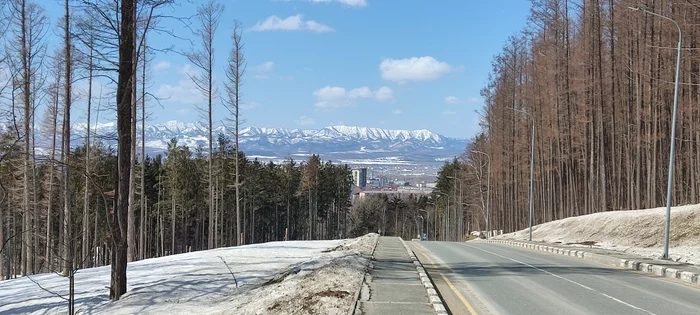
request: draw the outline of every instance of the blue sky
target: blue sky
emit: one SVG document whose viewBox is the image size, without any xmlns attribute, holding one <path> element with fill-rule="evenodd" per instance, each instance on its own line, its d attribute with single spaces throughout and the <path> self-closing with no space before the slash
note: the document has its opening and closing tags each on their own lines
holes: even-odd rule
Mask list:
<svg viewBox="0 0 700 315">
<path fill-rule="evenodd" d="M 320 128 L 331 125 L 343 125 L 400 129 L 427 129 L 451 137 L 470 137 L 478 130 L 476 111 L 483 105 L 478 92 L 486 83 L 493 56 L 499 53 L 507 37 L 523 29 L 530 6 L 529 0 L 295 0 L 230 0 L 221 2 L 226 6 L 216 37 L 216 82 L 221 86 L 225 77 L 223 71 L 231 45 L 230 38 L 234 19 L 241 20 L 244 28 L 243 38 L 248 68 L 243 89 L 245 106 L 240 114 L 248 127 Z M 160 106 L 152 105 L 149 124 L 175 120 L 192 123 L 198 119 L 197 104 L 204 104 L 204 99 L 194 88 L 186 74 L 195 71 L 183 56 L 173 53 L 158 53 L 151 62 L 151 92 L 165 99 Z M 163 34 L 154 34 L 148 39 L 155 48 L 175 45 L 178 50 L 186 50 L 190 44 Z M 191 0 L 167 9 L 162 13 L 186 17 L 195 11 L 199 1 Z M 189 30 L 176 22 L 165 20 L 160 26 L 172 29 L 179 37 L 192 37 Z M 216 113 L 220 121 L 226 112 L 219 108 Z M 50 15 L 59 15 L 50 4 Z M 221 107 L 221 97 L 215 105 Z"/>
</svg>

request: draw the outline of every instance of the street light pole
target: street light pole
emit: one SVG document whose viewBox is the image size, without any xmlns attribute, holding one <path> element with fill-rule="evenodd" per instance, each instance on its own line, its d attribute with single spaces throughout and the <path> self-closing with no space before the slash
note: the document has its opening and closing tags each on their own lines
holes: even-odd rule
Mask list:
<svg viewBox="0 0 700 315">
<path fill-rule="evenodd" d="M 674 98 L 671 133 L 670 155 L 669 162 L 669 171 L 667 187 L 666 219 L 665 224 L 664 245 L 662 259 L 669 259 L 669 248 L 670 228 L 672 193 L 675 152 L 675 140 L 676 122 L 679 87 L 679 80 L 682 40 L 682 32 L 677 22 L 669 17 L 639 8 L 630 7 L 628 8 L 634 11 L 639 11 L 665 19 L 672 22 L 676 27 L 678 31 L 678 36 L 677 57 L 675 79 Z"/>
<path fill-rule="evenodd" d="M 459 202 L 457 202 L 457 198 L 455 193 L 455 219 L 458 220 L 456 225 L 457 231 L 457 240 L 460 241 L 463 237 L 463 231 L 462 227 L 463 221 L 462 195 L 463 189 L 463 181 L 457 177 L 447 176 L 449 178 L 454 180 L 459 183 Z M 456 209 L 459 208 L 459 210 Z"/>
<path fill-rule="evenodd" d="M 531 148 L 530 171 L 529 204 L 529 241 L 532 241 L 532 235 L 533 213 L 533 187 L 534 165 L 534 154 L 535 124 L 535 120 L 533 116 L 529 113 L 523 110 L 518 109 L 514 108 L 509 108 L 514 111 L 523 113 L 530 117 L 532 121 L 531 142 Z"/>
<path fill-rule="evenodd" d="M 471 152 L 484 155 L 488 158 L 488 162 L 487 183 L 487 189 L 486 212 L 486 238 L 488 239 L 491 230 L 490 227 L 490 183 L 491 163 L 491 159 L 490 155 L 484 152 L 476 150 L 472 150 Z"/>
<path fill-rule="evenodd" d="M 429 224 L 430 220 L 429 213 L 427 210 L 423 209 L 419 209 L 419 212 L 422 211 L 426 213 L 425 228 L 426 238 L 426 242 L 429 238 L 429 233 L 430 235 L 429 228 Z"/>
<path fill-rule="evenodd" d="M 443 192 L 437 190 L 433 192 L 435 192 L 438 194 L 446 197 L 446 209 L 444 219 L 445 220 L 444 225 L 444 232 L 442 236 L 443 237 L 443 241 L 448 241 L 448 235 L 449 215 L 449 206 L 450 200 L 449 195 Z"/>
<path fill-rule="evenodd" d="M 424 220 L 425 220 L 423 216 L 419 214 L 419 216 L 421 219 L 420 235 L 419 237 L 422 241 L 423 239 L 423 230 Z"/>
</svg>

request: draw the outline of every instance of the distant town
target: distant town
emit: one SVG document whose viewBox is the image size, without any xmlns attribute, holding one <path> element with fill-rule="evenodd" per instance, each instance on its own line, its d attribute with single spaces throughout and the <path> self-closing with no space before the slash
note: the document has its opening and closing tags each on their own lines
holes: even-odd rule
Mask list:
<svg viewBox="0 0 700 315">
<path fill-rule="evenodd" d="M 400 198 L 405 198 L 411 195 L 426 195 L 431 193 L 436 185 L 436 174 L 412 174 L 399 176 L 394 173 L 387 173 L 383 170 L 368 169 L 367 167 L 356 167 L 352 168 L 353 190 L 353 199 L 363 199 L 367 196 L 373 194 L 385 194 L 391 197 L 396 196 Z"/>
</svg>

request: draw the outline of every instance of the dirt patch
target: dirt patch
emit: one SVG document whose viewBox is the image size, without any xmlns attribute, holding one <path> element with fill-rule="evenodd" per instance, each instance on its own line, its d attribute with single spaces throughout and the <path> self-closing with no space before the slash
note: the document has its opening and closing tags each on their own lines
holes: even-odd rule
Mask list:
<svg viewBox="0 0 700 315">
<path fill-rule="evenodd" d="M 592 246 L 597 244 L 599 242 L 593 241 L 583 241 L 581 242 L 577 242 L 565 243 L 565 245 L 579 245 Z M 561 244 L 561 242 L 560 242 L 556 242 L 554 243 Z"/>
<path fill-rule="evenodd" d="M 320 292 L 314 294 L 314 295 L 304 298 L 307 299 L 312 299 L 313 296 L 326 297 L 344 298 L 350 294 L 349 292 L 345 291 L 340 291 L 327 290 Z"/>
</svg>

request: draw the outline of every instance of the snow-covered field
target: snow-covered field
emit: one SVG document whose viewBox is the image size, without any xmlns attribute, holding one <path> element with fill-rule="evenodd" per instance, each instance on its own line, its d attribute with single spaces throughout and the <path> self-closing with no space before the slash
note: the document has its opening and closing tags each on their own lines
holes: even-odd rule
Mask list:
<svg viewBox="0 0 700 315">
<path fill-rule="evenodd" d="M 659 258 L 662 252 L 664 235 L 665 207 L 650 209 L 606 212 L 568 218 L 533 226 L 533 241 L 552 243 L 560 242 L 564 244 L 577 244 L 593 242 L 595 247 L 631 253 L 652 258 Z M 688 205 L 671 208 L 671 227 L 669 253 L 673 260 L 700 265 L 700 205 Z M 528 240 L 528 228 L 520 231 L 494 237 L 494 239 L 507 239 Z"/>
<path fill-rule="evenodd" d="M 328 241 L 300 241 L 278 242 L 217 249 L 143 260 L 128 264 L 128 291 L 119 301 L 111 302 L 108 298 L 110 275 L 110 266 L 81 270 L 76 273 L 75 282 L 76 313 L 81 314 L 326 314 L 346 314 L 354 301 L 354 294 L 359 288 L 373 248 L 378 239 L 378 234 L 369 234 L 356 239 Z M 67 309 L 66 302 L 56 295 L 65 296 L 68 291 L 68 279 L 54 274 L 42 274 L 0 282 L 0 314 L 65 314 Z M 238 289 L 231 274 L 235 275 L 238 282 Z"/>
</svg>

